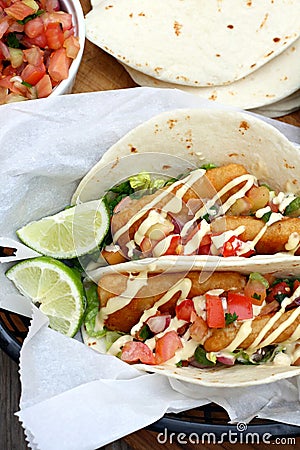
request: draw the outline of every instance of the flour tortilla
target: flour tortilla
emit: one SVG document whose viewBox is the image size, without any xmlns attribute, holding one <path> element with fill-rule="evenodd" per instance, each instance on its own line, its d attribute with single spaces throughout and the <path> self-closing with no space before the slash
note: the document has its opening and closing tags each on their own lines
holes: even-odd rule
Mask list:
<svg viewBox="0 0 300 450">
<path fill-rule="evenodd" d="M 252 109 L 271 104 L 285 98 L 296 91 L 300 85 L 300 39 L 297 39 L 291 46 L 279 55 L 257 70 L 243 78 L 228 85 L 207 87 L 195 87 L 176 84 L 168 83 L 147 75 L 124 64 L 123 65 L 131 77 L 138 85 L 142 86 L 162 88 L 174 88 L 214 101 L 244 109 Z"/>
<path fill-rule="evenodd" d="M 297 91 L 285 98 L 277 102 L 258 108 L 252 110 L 252 112 L 273 118 L 280 117 L 298 110 L 300 107 L 300 90 Z"/>
<path fill-rule="evenodd" d="M 252 366 L 246 365 L 225 366 L 201 369 L 192 367 L 182 368 L 172 366 L 166 362 L 164 365 L 154 366 L 139 364 L 134 365 L 137 369 L 148 372 L 153 372 L 183 381 L 203 386 L 214 387 L 238 387 L 264 384 L 295 376 L 300 374 L 300 366 L 288 366 L 264 365 Z M 161 258 L 158 260 L 150 259 L 136 262 L 134 261 L 99 269 L 96 283 L 103 274 L 115 272 L 122 273 L 135 273 L 146 270 L 153 273 L 165 272 L 179 272 L 184 274 L 191 270 L 197 270 L 201 276 L 205 277 L 209 276 L 210 270 L 204 263 L 192 264 L 190 257 L 186 257 L 184 262 L 183 260 L 172 261 L 172 258 Z M 248 274 L 254 271 L 258 271 L 262 274 L 274 272 L 279 277 L 285 277 L 291 275 L 295 276 L 300 274 L 300 266 L 296 268 L 287 267 L 283 268 L 265 259 L 264 265 L 257 267 L 253 266 L 250 261 L 246 267 L 228 267 L 227 269 L 223 267 L 217 267 L 217 271 L 224 271 L 224 277 L 227 270 L 240 272 L 244 274 Z M 103 339 L 96 339 L 88 336 L 83 326 L 81 332 L 84 343 L 95 350 L 101 353 L 106 353 L 105 343 Z"/>
<path fill-rule="evenodd" d="M 86 35 L 88 39 L 121 61 L 134 69 L 164 81 L 192 86 L 206 86 L 228 84 L 253 72 L 281 53 L 299 37 L 300 29 L 300 4 L 298 0 L 283 0 L 275 2 L 267 0 L 189 0 L 118 0 L 106 0 L 96 4 L 92 11 L 86 15 Z"/>
<path fill-rule="evenodd" d="M 210 109 L 181 109 L 163 113 L 142 124 L 128 133 L 109 149 L 83 179 L 73 195 L 72 204 L 94 200 L 104 195 L 108 189 L 130 176 L 144 170 L 167 177 L 178 176 L 186 171 L 200 166 L 205 163 L 214 163 L 219 166 L 234 162 L 245 165 L 249 172 L 257 177 L 260 182 L 266 183 L 274 189 L 296 193 L 300 191 L 300 154 L 296 147 L 282 134 L 272 126 L 254 116 L 244 113 Z"/>
</svg>

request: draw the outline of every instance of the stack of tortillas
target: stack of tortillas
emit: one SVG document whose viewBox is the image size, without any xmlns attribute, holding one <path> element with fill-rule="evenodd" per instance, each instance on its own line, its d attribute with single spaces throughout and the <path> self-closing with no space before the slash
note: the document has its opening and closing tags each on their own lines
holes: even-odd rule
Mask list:
<svg viewBox="0 0 300 450">
<path fill-rule="evenodd" d="M 88 39 L 116 58 L 126 69 L 137 84 L 143 86 L 180 89 L 210 100 L 245 109 L 254 109 L 272 117 L 279 116 L 296 109 L 300 104 L 300 0 L 103 0 L 95 0 L 92 11 L 86 16 L 86 34 Z"/>
</svg>

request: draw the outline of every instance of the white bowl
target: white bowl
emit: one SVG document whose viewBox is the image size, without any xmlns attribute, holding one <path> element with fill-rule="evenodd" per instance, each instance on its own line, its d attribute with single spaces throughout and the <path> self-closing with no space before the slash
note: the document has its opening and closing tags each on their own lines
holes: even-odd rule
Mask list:
<svg viewBox="0 0 300 450">
<path fill-rule="evenodd" d="M 85 24 L 83 11 L 79 0 L 60 0 L 61 11 L 62 10 L 72 14 L 72 18 L 73 24 L 75 31 L 75 35 L 79 37 L 80 50 L 76 58 L 72 62 L 69 70 L 69 74 L 68 78 L 60 82 L 53 90 L 49 97 L 54 96 L 71 93 L 75 80 L 82 58 L 84 48 L 85 40 Z"/>
</svg>

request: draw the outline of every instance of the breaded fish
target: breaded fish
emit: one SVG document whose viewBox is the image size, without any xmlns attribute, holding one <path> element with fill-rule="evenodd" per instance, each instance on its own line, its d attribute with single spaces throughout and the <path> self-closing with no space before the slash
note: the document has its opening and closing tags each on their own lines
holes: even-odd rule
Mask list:
<svg viewBox="0 0 300 450">
<path fill-rule="evenodd" d="M 217 352 L 222 350 L 229 346 L 236 336 L 243 322 L 236 322 L 235 324 L 231 324 L 222 329 L 213 329 L 211 336 L 207 338 L 204 344 L 204 349 L 208 352 Z M 252 330 L 248 337 L 239 345 L 239 348 L 246 349 L 252 344 L 260 332 L 274 315 L 274 314 L 265 315 L 256 317 L 252 322 Z M 278 344 L 287 340 L 294 332 L 300 323 L 300 316 L 298 316 L 289 327 L 288 327 L 270 344 Z M 265 335 L 263 339 L 267 338 L 270 334 L 278 328 L 278 326 L 288 319 L 294 310 L 290 310 L 283 313 L 280 317 Z"/>
<path fill-rule="evenodd" d="M 225 290 L 235 289 L 240 292 L 245 286 L 247 278 L 243 275 L 235 272 L 226 272 L 226 274 L 219 272 L 215 272 L 207 276 L 200 272 L 192 271 L 186 274 L 184 273 L 175 273 L 150 275 L 147 281 L 147 285 L 142 287 L 136 296 L 132 299 L 128 305 L 109 315 L 105 322 L 105 326 L 110 330 L 115 330 L 127 332 L 137 323 L 145 310 L 153 306 L 175 283 L 184 278 L 189 278 L 192 282 L 192 286 L 189 293 L 190 298 L 204 294 L 208 291 L 214 289 L 221 289 Z M 104 275 L 100 280 L 98 286 L 98 293 L 101 307 L 106 307 L 108 300 L 121 295 L 125 292 L 129 278 L 129 274 L 113 273 Z M 175 305 L 180 293 L 176 293 L 170 300 L 159 309 L 163 313 L 169 312 L 174 315 Z"/>
</svg>

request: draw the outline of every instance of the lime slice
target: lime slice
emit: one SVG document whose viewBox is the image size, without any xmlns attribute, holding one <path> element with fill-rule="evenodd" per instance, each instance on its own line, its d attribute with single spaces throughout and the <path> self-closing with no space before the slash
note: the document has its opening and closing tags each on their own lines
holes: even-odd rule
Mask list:
<svg viewBox="0 0 300 450">
<path fill-rule="evenodd" d="M 41 220 L 32 222 L 17 231 L 17 234 L 21 241 L 31 248 L 44 255 L 50 256 L 59 259 L 68 259 L 84 255 L 96 249 L 104 238 L 109 228 L 109 215 L 103 200 L 98 200 L 80 204 L 48 217 L 42 218 Z"/>
<path fill-rule="evenodd" d="M 61 262 L 48 257 L 36 257 L 38 258 L 23 261 L 15 265 L 6 272 L 6 276 L 12 281 L 20 292 L 38 306 L 42 312 L 48 316 L 50 323 L 50 327 L 68 336 L 74 336 L 78 330 L 82 322 L 84 313 L 85 303 L 84 290 L 79 277 L 73 270 Z"/>
</svg>

